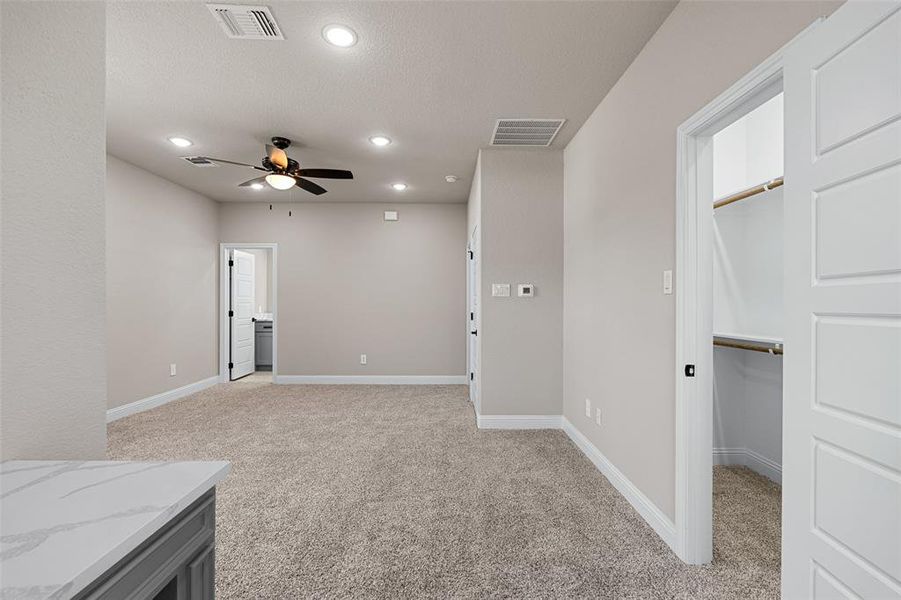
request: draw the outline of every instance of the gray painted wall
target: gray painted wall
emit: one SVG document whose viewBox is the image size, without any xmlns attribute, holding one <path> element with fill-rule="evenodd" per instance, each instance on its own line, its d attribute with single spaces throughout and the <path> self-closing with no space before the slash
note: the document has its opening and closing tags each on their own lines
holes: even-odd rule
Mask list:
<svg viewBox="0 0 901 600">
<path fill-rule="evenodd" d="M 105 5 L 101 2 L 28 2 L 0 1 L 0 71 L 2 112 L 0 150 L 0 179 L 2 183 L 2 220 L 0 227 L 0 311 L 0 423 L 0 458 L 5 459 L 102 459 L 105 454 L 106 373 L 104 212 L 105 144 Z"/>
<path fill-rule="evenodd" d="M 679 4 L 565 149 L 564 269 L 565 279 L 564 334 L 564 415 L 667 515 L 674 516 L 674 296 L 661 295 L 662 270 L 674 268 L 675 128 L 811 23 L 816 17 L 829 14 L 839 2 L 684 2 Z M 603 409 L 604 425 L 599 427 L 583 413 L 585 397 Z"/>
<path fill-rule="evenodd" d="M 214 201 L 112 156 L 107 156 L 106 252 L 107 262 L 108 406 L 112 408 L 164 392 L 214 376 L 218 373 L 218 294 L 218 205 Z M 177 364 L 177 376 L 169 376 L 169 363 Z"/>
<path fill-rule="evenodd" d="M 478 215 L 471 215 L 470 220 L 480 223 L 482 311 L 479 330 L 481 364 L 480 415 L 551 415 L 561 413 L 562 369 L 563 270 L 563 156 L 560 150 L 483 149 L 480 154 Z M 491 283 L 510 283 L 511 297 L 491 297 Z M 536 292 L 534 298 L 518 298 L 515 290 L 520 282 L 534 284 Z"/>
<path fill-rule="evenodd" d="M 278 317 L 278 375 L 464 375 L 466 371 L 465 294 L 466 207 L 461 204 L 406 204 L 402 205 L 305 203 L 268 205 L 261 203 L 223 203 L 220 207 L 220 240 L 231 243 L 278 242 L 277 277 Z M 399 222 L 384 222 L 383 211 L 398 209 Z M 368 365 L 360 365 L 360 355 L 367 354 Z"/>
</svg>

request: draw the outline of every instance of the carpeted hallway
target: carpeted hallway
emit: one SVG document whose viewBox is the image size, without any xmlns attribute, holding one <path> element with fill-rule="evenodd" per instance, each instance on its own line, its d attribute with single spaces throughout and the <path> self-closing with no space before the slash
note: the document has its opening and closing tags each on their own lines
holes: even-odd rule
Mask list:
<svg viewBox="0 0 901 600">
<path fill-rule="evenodd" d="M 112 423 L 109 427 L 109 458 L 120 460 L 229 460 L 234 469 L 218 490 L 217 597 L 223 599 L 369 598 L 778 598 L 780 557 L 779 488 L 745 468 L 717 468 L 715 476 L 715 563 L 701 568 L 684 566 L 561 431 L 502 432 L 477 430 L 464 386 L 289 386 L 238 382 L 220 385 L 180 401 Z"/>
</svg>

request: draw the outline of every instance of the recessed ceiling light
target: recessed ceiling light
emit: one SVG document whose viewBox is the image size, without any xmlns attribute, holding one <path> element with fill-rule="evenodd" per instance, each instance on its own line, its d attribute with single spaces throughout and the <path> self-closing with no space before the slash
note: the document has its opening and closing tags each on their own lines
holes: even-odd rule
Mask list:
<svg viewBox="0 0 901 600">
<path fill-rule="evenodd" d="M 171 137 L 167 139 L 173 144 L 179 147 L 187 147 L 192 145 L 194 143 L 190 140 L 182 137 Z"/>
<path fill-rule="evenodd" d="M 329 43 L 335 46 L 346 48 L 354 45 L 357 41 L 357 36 L 355 32 L 347 26 L 334 24 L 325 27 L 322 32 L 323 38 Z"/>
<path fill-rule="evenodd" d="M 259 183 L 252 183 L 250 187 L 255 190 L 260 190 L 264 189 L 265 186 L 263 184 Z"/>
<path fill-rule="evenodd" d="M 392 184 L 392 188 L 397 191 L 403 191 L 407 188 L 407 184 L 398 182 L 400 183 L 396 183 Z"/>
<path fill-rule="evenodd" d="M 386 146 L 390 144 L 391 140 L 387 137 L 379 135 L 380 136 L 374 136 L 369 138 L 371 143 L 377 146 Z"/>
</svg>

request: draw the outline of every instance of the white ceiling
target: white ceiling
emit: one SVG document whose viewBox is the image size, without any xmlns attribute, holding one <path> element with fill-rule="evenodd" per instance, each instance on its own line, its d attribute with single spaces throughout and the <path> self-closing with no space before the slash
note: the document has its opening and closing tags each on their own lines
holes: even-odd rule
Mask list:
<svg viewBox="0 0 901 600">
<path fill-rule="evenodd" d="M 498 117 L 567 118 L 552 147 L 563 148 L 673 8 L 675 2 L 268 2 L 286 41 L 229 40 L 202 2 L 117 2 L 108 4 L 108 71 L 107 98 L 108 152 L 219 201 L 292 201 L 318 198 L 296 188 L 286 192 L 235 187 L 260 173 L 239 167 L 197 168 L 178 158 L 185 155 L 203 155 L 259 164 L 269 137 L 280 134 L 295 141 L 288 154 L 306 167 L 352 169 L 354 181 L 315 180 L 329 190 L 319 201 L 466 202 L 478 149 L 487 145 Z M 359 44 L 347 50 L 324 43 L 320 31 L 329 23 L 349 24 L 359 35 Z M 192 148 L 176 148 L 166 139 L 179 134 L 196 142 Z M 394 143 L 379 149 L 367 141 L 374 134 L 386 134 Z M 398 180 L 410 184 L 402 194 L 389 187 Z M 443 179 L 450 173 L 461 177 L 454 185 Z"/>
</svg>

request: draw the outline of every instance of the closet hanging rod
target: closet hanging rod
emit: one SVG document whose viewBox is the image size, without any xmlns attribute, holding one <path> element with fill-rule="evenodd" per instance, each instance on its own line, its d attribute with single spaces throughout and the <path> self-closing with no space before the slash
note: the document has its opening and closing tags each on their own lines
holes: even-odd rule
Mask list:
<svg viewBox="0 0 901 600">
<path fill-rule="evenodd" d="M 767 353 L 775 355 L 783 355 L 783 349 L 781 344 L 776 344 L 773 346 L 766 346 L 728 340 L 714 339 L 713 344 L 715 346 L 727 347 L 753 351 Z"/>
<path fill-rule="evenodd" d="M 714 202 L 714 209 L 736 202 L 761 193 L 771 190 L 784 184 L 784 177 L 779 177 L 756 186 L 720 199 Z"/>
</svg>

